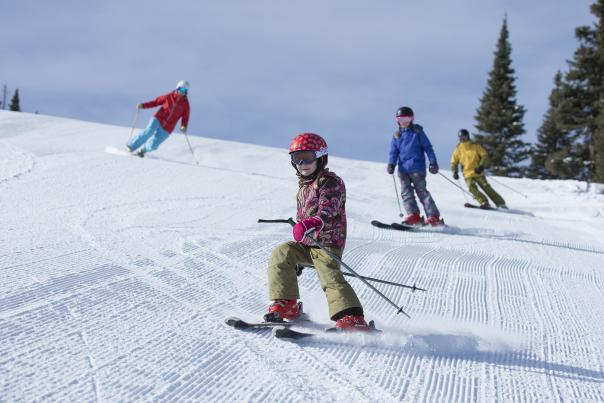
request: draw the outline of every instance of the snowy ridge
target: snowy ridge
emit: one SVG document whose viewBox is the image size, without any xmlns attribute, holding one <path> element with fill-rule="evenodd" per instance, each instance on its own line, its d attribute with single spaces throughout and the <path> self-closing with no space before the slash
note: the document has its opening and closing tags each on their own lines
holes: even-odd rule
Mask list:
<svg viewBox="0 0 604 403">
<path fill-rule="evenodd" d="M 527 200 L 493 183 L 519 215 L 463 208 L 463 195 L 438 175 L 430 175 L 428 185 L 449 227 L 441 231 L 403 232 L 378 229 L 369 224 L 372 219 L 395 222 L 398 214 L 390 177 L 384 173 L 383 164 L 330 157 L 330 167 L 346 181 L 349 236 L 344 261 L 364 275 L 428 288 L 424 294 L 382 284 L 377 287 L 413 317 L 408 320 L 355 279 L 350 279 L 368 314 L 385 333 L 378 337 L 327 334 L 298 343 L 275 340 L 267 330 L 237 331 L 223 324 L 224 317 L 235 316 L 257 321 L 268 305 L 266 267 L 272 248 L 291 237 L 289 225 L 256 223 L 257 218 L 286 218 L 295 214 L 296 180 L 284 150 L 196 137 L 190 137 L 199 166 L 195 166 L 183 136 L 174 134 L 151 159 L 130 158 L 105 152 L 105 147 L 123 147 L 130 129 L 21 113 L 0 112 L 0 277 L 0 401 L 38 400 L 279 401 L 604 401 L 604 197 L 596 186 L 588 192 L 579 182 L 496 178 L 530 196 Z M 305 270 L 299 279 L 304 305 L 314 322 L 328 326 L 326 303 L 313 270 Z M 329 144 L 336 156 L 338 144 Z"/>
</svg>

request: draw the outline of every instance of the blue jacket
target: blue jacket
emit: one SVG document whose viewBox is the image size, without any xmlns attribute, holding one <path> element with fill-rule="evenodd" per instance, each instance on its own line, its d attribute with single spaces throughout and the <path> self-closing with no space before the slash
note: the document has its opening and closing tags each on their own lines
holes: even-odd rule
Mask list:
<svg viewBox="0 0 604 403">
<path fill-rule="evenodd" d="M 398 169 L 399 173 L 426 172 L 425 153 L 428 157 L 430 164 L 437 164 L 436 157 L 431 143 L 420 125 L 414 124 L 407 128 L 402 128 L 397 131 L 392 138 L 389 155 L 389 164 L 398 165 Z"/>
</svg>

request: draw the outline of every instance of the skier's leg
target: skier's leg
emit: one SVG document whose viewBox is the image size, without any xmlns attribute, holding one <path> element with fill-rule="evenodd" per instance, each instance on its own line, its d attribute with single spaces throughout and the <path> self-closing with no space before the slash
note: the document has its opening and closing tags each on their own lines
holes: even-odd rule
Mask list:
<svg viewBox="0 0 604 403">
<path fill-rule="evenodd" d="M 326 296 L 328 302 L 330 319 L 338 319 L 336 314 L 346 311 L 350 314 L 363 315 L 362 306 L 355 292 L 350 285 L 345 279 L 340 268 L 340 264 L 319 248 L 310 248 L 310 255 L 314 266 L 318 274 L 321 286 Z M 341 256 L 341 251 L 333 248 L 329 248 L 330 251 L 339 257 Z"/>
<path fill-rule="evenodd" d="M 312 265 L 308 247 L 294 241 L 290 241 L 280 245 L 273 250 L 269 263 L 268 268 L 269 299 L 273 300 L 282 299 L 295 300 L 299 299 L 299 291 L 296 270 L 297 263 L 308 265 Z"/>
<path fill-rule="evenodd" d="M 477 177 L 471 177 L 465 179 L 469 191 L 479 203 L 479 204 L 483 205 L 483 204 L 488 202 L 488 200 L 485 195 L 480 192 L 477 185 L 476 178 Z"/>
<path fill-rule="evenodd" d="M 156 150 L 159 146 L 162 143 L 168 138 L 169 134 L 160 124 L 154 135 L 149 138 L 145 144 L 143 149 L 145 153 L 151 152 Z"/>
<path fill-rule="evenodd" d="M 416 201 L 415 196 L 413 184 L 410 175 L 406 173 L 399 173 L 399 175 L 401 186 L 401 194 L 405 211 L 409 215 L 419 214 L 419 208 Z"/>
<path fill-rule="evenodd" d="M 149 122 L 147 127 L 141 132 L 131 139 L 131 140 L 127 145 L 130 151 L 134 151 L 146 142 L 157 130 L 160 126 L 159 122 L 156 118 L 152 118 Z"/>
<path fill-rule="evenodd" d="M 418 172 L 410 174 L 413 185 L 418 197 L 424 208 L 425 213 L 427 217 L 440 217 L 440 213 L 430 193 L 427 189 L 426 178 L 426 172 Z"/>
<path fill-rule="evenodd" d="M 494 190 L 488 182 L 485 176 L 481 176 L 476 178 L 476 180 L 481 188 L 482 188 L 489 198 L 494 202 L 497 207 L 499 207 L 506 204 L 504 199 Z"/>
</svg>

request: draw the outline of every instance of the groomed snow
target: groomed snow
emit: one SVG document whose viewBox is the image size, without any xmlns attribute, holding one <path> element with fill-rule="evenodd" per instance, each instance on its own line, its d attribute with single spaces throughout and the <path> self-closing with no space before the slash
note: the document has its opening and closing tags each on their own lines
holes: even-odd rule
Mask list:
<svg viewBox="0 0 604 403">
<path fill-rule="evenodd" d="M 268 305 L 266 267 L 272 248 L 291 237 L 287 224 L 257 224 L 257 218 L 286 218 L 294 215 L 297 183 L 285 150 L 293 133 L 283 133 L 283 150 L 190 136 L 199 166 L 194 165 L 183 135 L 174 134 L 152 158 L 142 159 L 105 153 L 105 147 L 123 147 L 131 131 L 127 128 L 22 113 L 0 112 L 0 401 L 351 401 L 604 401 L 604 198 L 601 187 L 593 186 L 587 193 L 584 182 L 496 178 L 528 195 L 527 199 L 493 182 L 512 209 L 510 213 L 463 209 L 463 195 L 439 175 L 429 175 L 429 187 L 449 227 L 445 231 L 397 232 L 372 228 L 370 220 L 396 221 L 398 214 L 391 177 L 385 173 L 384 164 L 330 157 L 330 166 L 347 184 L 349 235 L 344 261 L 364 275 L 425 287 L 429 291 L 412 293 L 392 286 L 377 286 L 413 317 L 407 320 L 355 279 L 349 280 L 360 296 L 367 314 L 384 332 L 383 336 L 328 335 L 299 344 L 275 339 L 266 331 L 241 332 L 223 325 L 227 315 L 258 320 Z M 314 273 L 307 269 L 300 278 L 305 308 L 313 320 L 328 327 L 326 303 Z M 330 144 L 331 153 L 337 156 L 339 144 Z M 384 133 L 385 152 L 390 134 Z"/>
</svg>

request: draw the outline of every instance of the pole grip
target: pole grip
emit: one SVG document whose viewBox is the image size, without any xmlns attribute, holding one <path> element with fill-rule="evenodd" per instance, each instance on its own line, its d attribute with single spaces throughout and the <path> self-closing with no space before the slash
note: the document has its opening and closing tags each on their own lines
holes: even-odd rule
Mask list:
<svg viewBox="0 0 604 403">
<path fill-rule="evenodd" d="M 292 225 L 292 226 L 296 224 L 295 223 L 291 217 L 287 219 L 258 219 L 258 223 L 286 223 Z"/>
</svg>

